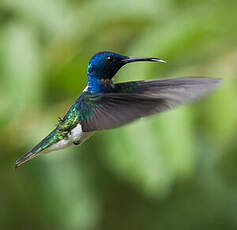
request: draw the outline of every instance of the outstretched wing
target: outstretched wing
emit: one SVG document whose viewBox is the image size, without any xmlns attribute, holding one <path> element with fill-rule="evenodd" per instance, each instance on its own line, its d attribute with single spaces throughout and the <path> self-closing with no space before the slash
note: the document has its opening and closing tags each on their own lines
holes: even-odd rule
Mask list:
<svg viewBox="0 0 237 230">
<path fill-rule="evenodd" d="M 167 110 L 172 108 L 180 104 L 183 104 L 195 99 L 199 98 L 215 87 L 220 83 L 220 79 L 199 77 L 188 77 L 186 78 L 175 78 L 163 79 L 148 81 L 139 81 L 115 84 L 111 92 L 102 94 L 97 94 L 87 93 L 83 98 L 83 103 L 80 103 L 81 108 L 79 109 L 80 113 L 79 116 L 81 121 L 82 129 L 85 132 L 97 130 L 110 129 L 115 128 L 133 121 L 136 119 Z"/>
</svg>

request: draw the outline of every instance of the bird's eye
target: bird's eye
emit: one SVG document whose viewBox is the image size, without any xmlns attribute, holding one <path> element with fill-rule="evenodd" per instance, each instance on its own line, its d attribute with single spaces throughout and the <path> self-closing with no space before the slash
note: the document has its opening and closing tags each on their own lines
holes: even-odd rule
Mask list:
<svg viewBox="0 0 237 230">
<path fill-rule="evenodd" d="M 106 61 L 111 62 L 115 59 L 111 56 L 108 56 L 106 59 Z"/>
</svg>

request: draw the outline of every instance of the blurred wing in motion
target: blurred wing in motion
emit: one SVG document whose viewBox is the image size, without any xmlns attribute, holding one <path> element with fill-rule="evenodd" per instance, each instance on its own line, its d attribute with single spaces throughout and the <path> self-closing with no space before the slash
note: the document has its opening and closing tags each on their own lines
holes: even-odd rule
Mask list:
<svg viewBox="0 0 237 230">
<path fill-rule="evenodd" d="M 167 110 L 201 97 L 214 88 L 219 84 L 221 80 L 216 78 L 194 77 L 187 77 L 185 78 L 174 78 L 145 81 L 138 81 L 115 84 L 113 89 L 110 92 L 102 94 L 89 94 L 85 95 L 82 105 L 88 109 L 84 110 L 81 108 L 80 117 L 83 131 L 85 132 L 97 130 L 110 129 L 118 127 L 133 121 L 139 118 Z"/>
</svg>

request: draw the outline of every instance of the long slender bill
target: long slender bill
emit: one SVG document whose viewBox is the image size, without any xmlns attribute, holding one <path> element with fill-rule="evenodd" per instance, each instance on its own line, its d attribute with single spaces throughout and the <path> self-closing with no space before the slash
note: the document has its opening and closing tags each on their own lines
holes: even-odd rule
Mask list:
<svg viewBox="0 0 237 230">
<path fill-rule="evenodd" d="M 143 61 L 158 62 L 165 63 L 167 62 L 163 60 L 158 58 L 150 57 L 127 57 L 127 58 L 122 60 L 123 63 L 125 64 L 133 62 Z"/>
</svg>

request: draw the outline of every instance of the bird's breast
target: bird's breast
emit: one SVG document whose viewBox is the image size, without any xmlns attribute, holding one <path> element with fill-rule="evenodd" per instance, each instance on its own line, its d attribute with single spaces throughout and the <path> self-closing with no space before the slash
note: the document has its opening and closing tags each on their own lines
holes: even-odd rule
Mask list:
<svg viewBox="0 0 237 230">
<path fill-rule="evenodd" d="M 79 124 L 78 123 L 76 127 L 72 129 L 68 135 L 69 139 L 73 142 L 79 141 L 81 138 L 83 134 L 82 130 L 82 126 Z"/>
<path fill-rule="evenodd" d="M 80 144 L 82 143 L 94 134 L 96 132 L 84 132 L 83 133 L 81 124 L 79 124 L 74 128 L 72 129 L 68 135 L 69 140 L 72 142 L 80 142 Z"/>
</svg>

